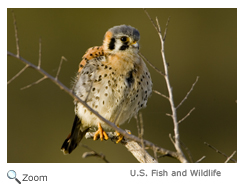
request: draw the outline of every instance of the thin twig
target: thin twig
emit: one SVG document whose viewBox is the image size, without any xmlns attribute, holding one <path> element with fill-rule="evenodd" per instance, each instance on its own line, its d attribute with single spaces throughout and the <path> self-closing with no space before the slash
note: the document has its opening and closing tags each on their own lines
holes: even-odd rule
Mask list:
<svg viewBox="0 0 245 192">
<path fill-rule="evenodd" d="M 171 142 L 172 142 L 173 145 L 175 145 L 175 143 L 172 137 L 171 133 L 169 133 L 169 137 Z"/>
<path fill-rule="evenodd" d="M 158 32 L 161 33 L 161 27 L 159 23 L 158 18 L 156 16 L 156 21 L 158 29 Z"/>
<path fill-rule="evenodd" d="M 83 153 L 82 158 L 86 158 L 92 156 L 99 157 L 100 158 L 107 163 L 109 163 L 109 161 L 108 161 L 103 153 L 98 153 L 86 145 L 82 144 L 81 145 L 81 146 L 91 151 L 89 152 L 87 152 Z"/>
<path fill-rule="evenodd" d="M 146 14 L 150 20 L 152 24 L 158 33 L 159 33 L 158 27 L 157 26 L 154 22 L 153 20 L 148 13 L 145 8 L 143 9 Z"/>
<path fill-rule="evenodd" d="M 207 157 L 205 156 L 201 157 L 200 159 L 195 162 L 195 163 L 199 163 L 204 159 Z"/>
<path fill-rule="evenodd" d="M 178 108 L 179 107 L 180 107 L 187 98 L 192 91 L 197 82 L 199 78 L 199 76 L 197 76 L 196 81 L 193 83 L 191 88 L 188 92 L 184 98 L 179 104 L 176 108 L 177 110 Z"/>
<path fill-rule="evenodd" d="M 144 158 L 145 163 L 146 161 L 146 152 L 145 154 L 146 151 L 144 149 L 145 147 L 143 138 L 144 130 L 143 117 L 141 111 L 139 114 L 140 129 L 140 135 L 139 136 L 141 137 L 139 137 L 141 140 L 141 146 L 143 150 Z"/>
<path fill-rule="evenodd" d="M 180 141 L 181 144 L 184 148 L 187 153 L 191 163 L 195 162 L 193 160 L 193 158 L 191 152 L 187 146 L 186 146 L 184 142 Z"/>
<path fill-rule="evenodd" d="M 165 95 L 156 90 L 153 90 L 153 92 L 169 100 L 169 99 L 170 98 Z"/>
<path fill-rule="evenodd" d="M 139 54 L 151 67 L 157 72 L 161 75 L 164 76 L 165 74 L 151 63 L 143 54 L 139 53 Z"/>
<path fill-rule="evenodd" d="M 229 158 L 229 156 L 219 150 L 210 144 L 206 142 L 203 143 L 206 145 L 215 151 L 215 152 L 220 154 L 227 158 Z M 238 162 L 234 159 L 233 160 L 231 156 L 231 159 L 228 159 L 234 162 Z"/>
<path fill-rule="evenodd" d="M 55 78 L 58 79 L 58 76 L 60 72 L 63 60 L 67 61 L 67 59 L 63 56 L 62 55 L 61 59 L 57 73 Z"/>
<path fill-rule="evenodd" d="M 12 13 L 14 22 L 15 38 L 16 42 L 16 46 L 17 54 L 16 53 L 17 57 L 18 59 L 20 55 L 19 47 L 19 43 L 18 34 L 16 20 L 15 15 L 12 9 Z"/>
<path fill-rule="evenodd" d="M 163 40 L 164 41 L 165 41 L 168 27 L 170 20 L 170 16 L 167 21 L 164 33 Z"/>
<path fill-rule="evenodd" d="M 39 53 L 38 64 L 38 68 L 42 67 L 41 66 L 41 38 L 39 38 Z"/>
<path fill-rule="evenodd" d="M 26 86 L 21 88 L 21 90 L 27 89 L 28 88 L 39 83 L 44 80 L 48 78 L 45 76 L 44 76 L 38 80 L 37 81 L 30 84 Z"/>
<path fill-rule="evenodd" d="M 179 124 L 183 121 L 190 115 L 193 110 L 195 110 L 195 107 L 193 107 L 182 119 L 178 121 L 178 125 Z"/>
<path fill-rule="evenodd" d="M 236 153 L 236 151 L 234 151 L 227 159 L 225 162 L 226 163 L 228 163 Z"/>
<path fill-rule="evenodd" d="M 15 79 L 29 67 L 28 65 L 25 65 L 20 71 L 7 82 L 7 84 L 9 84 Z"/>
</svg>

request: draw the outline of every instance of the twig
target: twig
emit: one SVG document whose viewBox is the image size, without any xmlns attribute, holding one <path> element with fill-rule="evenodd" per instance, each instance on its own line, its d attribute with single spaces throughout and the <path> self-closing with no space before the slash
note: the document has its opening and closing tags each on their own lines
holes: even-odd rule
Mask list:
<svg viewBox="0 0 245 192">
<path fill-rule="evenodd" d="M 175 144 L 175 143 L 172 137 L 171 133 L 169 133 L 169 136 L 170 140 L 173 144 L 174 146 Z"/>
<path fill-rule="evenodd" d="M 57 73 L 55 78 L 57 81 L 58 77 L 59 73 L 60 73 L 61 67 L 63 60 L 67 61 L 67 59 L 63 56 L 62 55 L 61 59 Z"/>
<path fill-rule="evenodd" d="M 225 162 L 226 163 L 228 163 L 236 153 L 236 151 L 234 151 L 227 159 Z"/>
<path fill-rule="evenodd" d="M 195 110 L 195 107 L 191 109 L 182 119 L 178 121 L 178 125 L 179 124 L 183 121 L 190 115 L 193 110 Z"/>
<path fill-rule="evenodd" d="M 143 54 L 139 53 L 139 54 L 151 67 L 157 72 L 161 75 L 164 76 L 165 74 L 151 63 Z"/>
<path fill-rule="evenodd" d="M 143 9 L 146 14 L 150 20 L 152 24 L 158 33 L 159 33 L 159 29 L 158 28 L 148 13 L 145 8 Z"/>
<path fill-rule="evenodd" d="M 195 162 L 193 160 L 193 158 L 191 152 L 187 146 L 186 146 L 184 142 L 180 141 L 181 144 L 184 148 L 187 153 L 191 163 Z"/>
<path fill-rule="evenodd" d="M 21 90 L 27 89 L 28 88 L 39 83 L 44 80 L 48 78 L 45 76 L 44 76 L 38 80 L 37 81 L 26 86 L 21 88 Z"/>
<path fill-rule="evenodd" d="M 187 98 L 192 91 L 197 82 L 199 78 L 199 76 L 197 76 L 196 81 L 193 83 L 191 88 L 188 92 L 184 98 L 179 104 L 176 108 L 177 109 L 180 107 Z"/>
<path fill-rule="evenodd" d="M 20 55 L 19 46 L 19 42 L 17 30 L 17 27 L 15 15 L 12 9 L 12 13 L 14 22 L 15 38 L 16 42 L 16 46 L 17 54 L 16 53 L 17 57 L 18 59 Z"/>
<path fill-rule="evenodd" d="M 169 99 L 170 98 L 165 95 L 156 90 L 153 90 L 153 92 L 169 100 Z"/>
<path fill-rule="evenodd" d="M 205 156 L 201 157 L 200 159 L 195 162 L 195 163 L 199 163 L 204 159 L 207 157 Z"/>
<path fill-rule="evenodd" d="M 38 64 L 38 68 L 42 67 L 41 66 L 41 38 L 39 38 L 39 53 Z"/>
<path fill-rule="evenodd" d="M 82 158 L 86 158 L 92 156 L 99 157 L 100 158 L 107 163 L 109 163 L 109 161 L 108 161 L 103 153 L 98 153 L 92 149 L 87 146 L 88 145 L 81 144 L 81 146 L 91 151 L 83 153 Z"/>
<path fill-rule="evenodd" d="M 144 143 L 143 137 L 144 133 L 144 129 L 143 118 L 141 111 L 139 114 L 140 129 L 139 139 L 140 137 L 141 139 L 141 146 L 143 150 L 144 158 L 145 163 L 146 161 L 146 151 L 143 149 L 145 148 Z"/>
<path fill-rule="evenodd" d="M 7 84 L 9 84 L 22 73 L 30 66 L 26 65 L 20 70 L 20 71 L 7 82 Z"/>
<path fill-rule="evenodd" d="M 234 162 L 236 162 L 236 161 L 234 158 L 233 160 L 231 155 L 230 157 L 232 158 L 229 159 L 229 156 L 219 150 L 213 146 L 206 142 L 203 143 L 212 149 L 217 153 L 218 153 L 222 155 L 230 160 Z"/>
<path fill-rule="evenodd" d="M 167 21 L 165 29 L 164 34 L 163 40 L 165 41 L 168 27 L 170 20 L 170 16 Z"/>
</svg>

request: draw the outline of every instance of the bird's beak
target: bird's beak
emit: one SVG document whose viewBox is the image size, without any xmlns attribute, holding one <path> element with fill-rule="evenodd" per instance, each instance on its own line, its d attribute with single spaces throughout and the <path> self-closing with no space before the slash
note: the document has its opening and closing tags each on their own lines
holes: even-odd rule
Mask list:
<svg viewBox="0 0 245 192">
<path fill-rule="evenodd" d="M 130 44 L 135 48 L 139 48 L 139 45 L 137 41 L 134 41 Z"/>
</svg>

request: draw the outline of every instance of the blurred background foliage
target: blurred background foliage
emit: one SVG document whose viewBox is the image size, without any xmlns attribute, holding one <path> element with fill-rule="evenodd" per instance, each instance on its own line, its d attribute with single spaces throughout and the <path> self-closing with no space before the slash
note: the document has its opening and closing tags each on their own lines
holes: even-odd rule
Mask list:
<svg viewBox="0 0 245 192">
<path fill-rule="evenodd" d="M 188 147 L 195 161 L 205 155 L 203 162 L 225 162 L 225 158 L 208 147 L 203 142 L 209 143 L 228 155 L 237 149 L 237 9 L 147 9 L 153 19 L 157 16 L 163 30 L 169 16 L 171 17 L 168 29 L 165 47 L 166 58 L 169 65 L 169 72 L 171 84 L 173 88 L 174 100 L 176 105 L 182 100 L 193 84 L 197 76 L 201 77 L 185 103 L 178 109 L 178 119 L 182 118 L 194 107 L 196 108 L 188 118 L 180 124 L 180 139 Z M 7 9 L 7 50 L 16 53 L 13 19 L 11 10 L 13 10 L 16 16 L 20 46 L 20 55 L 36 65 L 38 61 L 39 38 L 42 37 L 42 68 L 52 75 L 56 75 L 61 56 L 65 56 L 68 61 L 63 63 L 59 78 L 61 82 L 70 88 L 72 79 L 75 75 L 82 56 L 89 47 L 102 44 L 104 33 L 110 28 L 116 25 L 125 24 L 133 26 L 139 30 L 141 35 L 140 46 L 140 52 L 158 68 L 164 70 L 160 53 L 160 44 L 157 33 L 142 9 Z M 64 156 L 60 148 L 71 129 L 74 116 L 73 99 L 48 80 L 22 91 L 19 89 L 41 78 L 40 74 L 31 69 L 27 69 L 21 76 L 8 85 L 7 94 L 7 130 L 7 158 L 8 163 L 84 162 L 104 162 L 96 157 L 83 159 L 82 154 L 88 150 L 79 146 L 72 154 Z M 144 121 L 144 138 L 167 149 L 175 150 L 169 138 L 169 133 L 173 134 L 173 128 L 172 119 L 165 114 L 171 112 L 168 101 L 153 93 L 148 102 L 148 107 L 142 110 Z M 110 162 L 137 162 L 131 154 L 120 144 L 115 144 L 109 141 L 95 141 L 83 139 L 82 142 L 99 153 L 103 153 Z M 8 57 L 7 70 L 7 76 L 8 80 L 16 74 L 24 65 L 16 59 Z M 167 95 L 167 92 L 164 79 L 149 66 L 155 89 Z M 136 120 L 131 118 L 130 123 L 125 123 L 121 128 L 131 130 L 133 134 L 137 135 Z M 160 162 L 177 162 L 177 160 L 167 157 L 159 159 Z"/>
</svg>

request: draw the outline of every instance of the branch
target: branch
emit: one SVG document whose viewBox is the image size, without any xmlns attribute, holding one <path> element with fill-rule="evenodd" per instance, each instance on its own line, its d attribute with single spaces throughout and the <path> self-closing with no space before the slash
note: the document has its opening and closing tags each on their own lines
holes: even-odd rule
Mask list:
<svg viewBox="0 0 245 192">
<path fill-rule="evenodd" d="M 24 67 L 13 77 L 6 83 L 9 84 L 15 79 L 29 67 L 28 65 L 24 65 L 26 66 Z"/>
<path fill-rule="evenodd" d="M 62 55 L 61 59 L 57 73 L 55 78 L 58 79 L 58 76 L 60 72 L 61 68 L 61 67 L 63 60 L 67 61 L 67 59 L 63 56 Z"/>
<path fill-rule="evenodd" d="M 193 108 L 189 111 L 190 112 L 186 114 L 182 119 L 178 121 L 178 125 L 179 124 L 187 118 L 191 113 L 191 112 L 195 110 L 195 107 Z"/>
<path fill-rule="evenodd" d="M 156 67 L 147 59 L 140 53 L 139 54 L 151 67 L 157 72 L 161 75 L 164 76 L 165 74 Z"/>
<path fill-rule="evenodd" d="M 180 143 L 179 129 L 178 125 L 177 114 L 177 110 L 174 104 L 174 102 L 171 84 L 170 83 L 168 71 L 168 63 L 167 65 L 164 49 L 164 45 L 166 37 L 167 27 L 169 22 L 169 18 L 166 25 L 166 27 L 164 35 L 164 39 L 161 33 L 161 28 L 159 22 L 157 18 L 156 19 L 157 24 L 154 23 L 154 22 L 146 10 L 144 8 L 144 10 L 146 14 L 150 20 L 152 24 L 156 30 L 160 39 L 161 45 L 161 52 L 163 63 L 165 73 L 164 77 L 166 82 L 167 88 L 169 95 L 169 100 L 171 108 L 172 114 L 171 116 L 173 121 L 174 127 L 174 135 L 175 140 L 174 145 L 179 156 L 181 162 L 188 162 L 181 148 Z"/>
<path fill-rule="evenodd" d="M 16 54 L 18 58 L 20 56 L 19 45 L 18 33 L 17 28 L 16 22 L 15 15 L 12 9 L 12 13 L 14 22 L 15 38 L 16 42 L 16 46 L 17 54 Z"/>
<path fill-rule="evenodd" d="M 154 158 L 149 155 L 149 153 L 140 146 L 137 142 L 124 138 L 120 143 L 125 146 L 128 150 L 139 162 L 144 163 L 157 163 L 157 162 Z M 107 132 L 108 137 L 114 142 L 118 139 L 117 136 L 116 132 Z M 85 138 L 88 139 L 93 139 L 95 132 L 88 132 L 85 134 Z M 129 132 L 128 130 L 127 132 Z"/>
<path fill-rule="evenodd" d="M 165 95 L 161 93 L 156 90 L 153 90 L 153 92 L 169 100 L 169 99 L 170 98 Z"/>
<path fill-rule="evenodd" d="M 86 145 L 82 144 L 80 144 L 81 146 L 91 151 L 83 153 L 82 158 L 85 158 L 93 156 L 101 158 L 101 159 L 107 163 L 109 163 L 109 161 L 108 161 L 103 153 L 98 153 L 90 148 Z"/>
<path fill-rule="evenodd" d="M 202 160 L 206 158 L 206 156 L 201 157 L 198 161 L 197 159 L 196 163 L 200 163 Z"/>
<path fill-rule="evenodd" d="M 236 151 L 234 151 L 227 159 L 225 162 L 226 163 L 228 163 L 236 153 Z"/>
<path fill-rule="evenodd" d="M 176 108 L 176 109 L 180 107 L 187 98 L 192 91 L 199 78 L 199 76 L 197 76 L 196 81 L 193 83 L 191 88 L 184 98 L 179 104 Z"/>
<path fill-rule="evenodd" d="M 233 154 L 230 156 L 227 155 L 219 150 L 213 146 L 206 142 L 203 143 L 206 145 L 215 151 L 215 152 L 220 154 L 227 158 L 226 162 L 227 160 L 227 162 L 231 160 L 231 161 L 236 162 L 238 162 L 234 159 L 231 158 L 234 156 L 235 153 L 235 151 L 233 152 L 234 154 Z"/>
<path fill-rule="evenodd" d="M 21 90 L 27 89 L 28 88 L 39 83 L 44 80 L 48 78 L 45 76 L 44 76 L 38 80 L 37 81 L 30 84 L 26 86 L 21 88 Z"/>
</svg>

